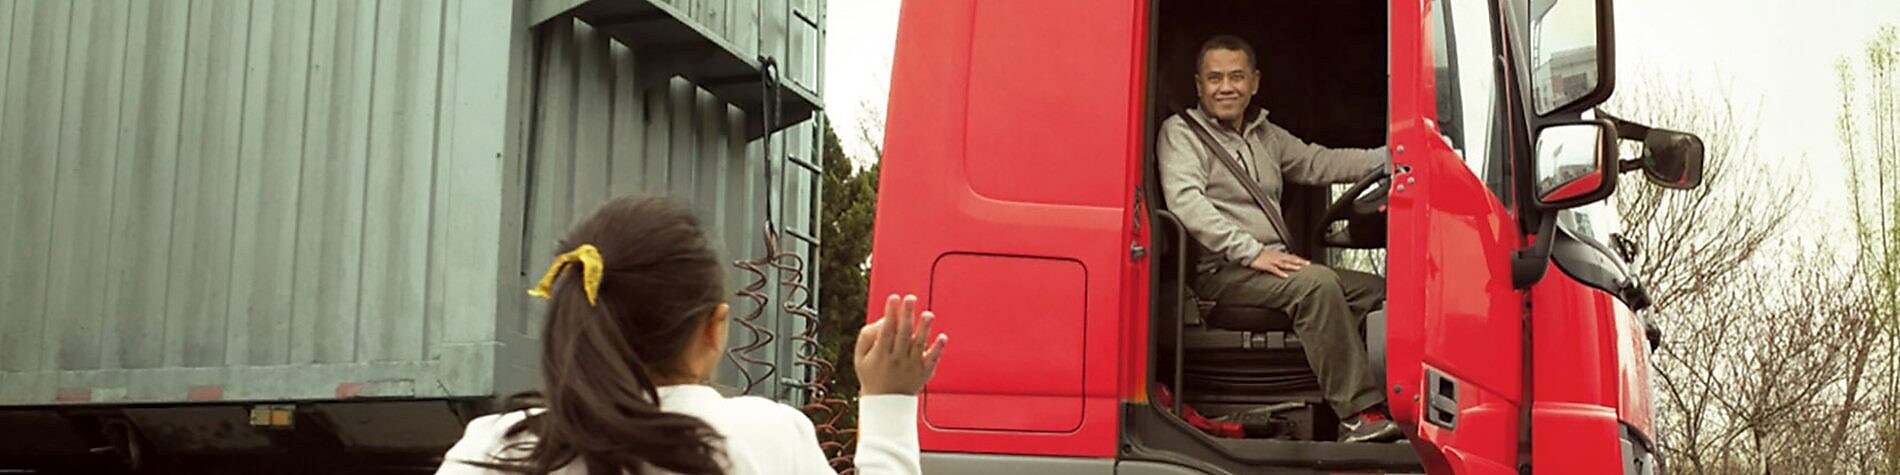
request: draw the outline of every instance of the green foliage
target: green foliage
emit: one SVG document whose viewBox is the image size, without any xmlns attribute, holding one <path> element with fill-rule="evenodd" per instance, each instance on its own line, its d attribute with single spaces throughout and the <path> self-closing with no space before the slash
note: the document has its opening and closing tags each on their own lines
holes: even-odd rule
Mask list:
<svg viewBox="0 0 1900 475">
<path fill-rule="evenodd" d="M 1837 122 L 1848 172 L 1849 208 L 1857 240 L 1855 274 L 1870 293 L 1864 317 L 1872 323 L 1867 333 L 1876 335 L 1873 343 L 1884 346 L 1884 351 L 1868 351 L 1871 361 L 1865 361 L 1869 400 L 1875 414 L 1875 452 L 1884 455 L 1886 470 L 1900 470 L 1900 423 L 1891 415 L 1900 408 L 1900 38 L 1894 26 L 1882 27 L 1859 58 L 1843 58 L 1836 67 L 1841 80 L 1842 108 Z"/>
<path fill-rule="evenodd" d="M 836 363 L 836 370 L 829 384 L 831 395 L 850 401 L 850 408 L 843 422 L 845 427 L 855 427 L 858 383 L 852 356 L 858 332 L 866 320 L 868 285 L 868 260 L 871 249 L 872 227 L 876 204 L 877 165 L 859 171 L 842 148 L 836 134 L 827 125 L 824 138 L 823 177 L 820 218 L 819 301 L 823 314 L 818 334 L 824 359 Z"/>
<path fill-rule="evenodd" d="M 1893 26 L 1884 28 L 1870 43 L 1860 62 L 1843 58 L 1838 67 L 1842 82 L 1843 106 L 1838 124 L 1847 165 L 1852 219 L 1859 242 L 1858 258 L 1880 298 L 1878 304 L 1886 312 L 1894 311 L 1893 291 L 1900 286 L 1900 244 L 1893 238 L 1900 237 L 1900 173 L 1900 43 Z"/>
</svg>

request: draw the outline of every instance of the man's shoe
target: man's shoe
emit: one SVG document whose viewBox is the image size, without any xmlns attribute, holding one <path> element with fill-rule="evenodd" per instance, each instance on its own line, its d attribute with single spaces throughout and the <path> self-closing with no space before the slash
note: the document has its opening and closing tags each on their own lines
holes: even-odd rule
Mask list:
<svg viewBox="0 0 1900 475">
<path fill-rule="evenodd" d="M 1399 427 L 1381 413 L 1375 410 L 1368 410 L 1342 423 L 1343 430 L 1342 441 L 1348 443 L 1379 442 L 1391 442 L 1403 439 L 1404 435 Z"/>
</svg>

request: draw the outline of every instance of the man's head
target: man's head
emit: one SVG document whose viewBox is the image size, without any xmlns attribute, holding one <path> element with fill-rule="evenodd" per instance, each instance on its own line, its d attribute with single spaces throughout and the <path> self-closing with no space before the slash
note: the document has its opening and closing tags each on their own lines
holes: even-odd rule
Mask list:
<svg viewBox="0 0 1900 475">
<path fill-rule="evenodd" d="M 1201 47 L 1195 79 L 1201 109 L 1224 125 L 1238 126 L 1259 85 L 1259 72 L 1256 68 L 1254 50 L 1246 41 L 1236 36 L 1223 34 L 1210 38 Z"/>
</svg>

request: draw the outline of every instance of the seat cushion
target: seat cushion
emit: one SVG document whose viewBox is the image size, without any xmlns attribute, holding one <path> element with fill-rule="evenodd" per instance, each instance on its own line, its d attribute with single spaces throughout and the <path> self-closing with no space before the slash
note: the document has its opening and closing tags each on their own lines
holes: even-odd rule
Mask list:
<svg viewBox="0 0 1900 475">
<path fill-rule="evenodd" d="M 1225 305 L 1209 302 L 1202 302 L 1206 323 L 1210 327 L 1234 331 L 1261 332 L 1289 332 L 1293 330 L 1293 323 L 1291 318 L 1281 311 L 1264 307 L 1232 305 Z"/>
</svg>

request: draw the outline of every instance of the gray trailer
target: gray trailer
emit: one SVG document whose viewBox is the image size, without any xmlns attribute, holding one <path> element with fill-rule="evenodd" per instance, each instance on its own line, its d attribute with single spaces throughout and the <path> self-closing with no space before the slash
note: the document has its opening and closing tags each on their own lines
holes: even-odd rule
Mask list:
<svg viewBox="0 0 1900 475">
<path fill-rule="evenodd" d="M 542 303 L 526 296 L 569 226 L 611 195 L 665 194 L 691 203 L 730 260 L 753 259 L 765 252 L 764 222 L 777 222 L 782 251 L 814 255 L 823 0 L 166 0 L 142 1 L 0 0 L 0 429 L 0 470 L 98 462 L 87 470 L 137 465 L 197 471 L 254 459 L 281 469 L 347 470 L 334 461 L 426 466 L 460 435 L 461 425 L 503 396 L 536 386 Z M 799 373 L 786 337 L 742 352 L 752 363 L 722 368 L 722 384 L 792 401 Z M 735 313 L 780 336 L 801 330 L 803 321 L 785 312 L 777 283 L 763 289 L 768 305 L 735 298 Z M 734 269 L 730 287 L 743 289 L 755 276 Z M 755 331 L 735 324 L 734 344 L 753 341 Z"/>
</svg>

